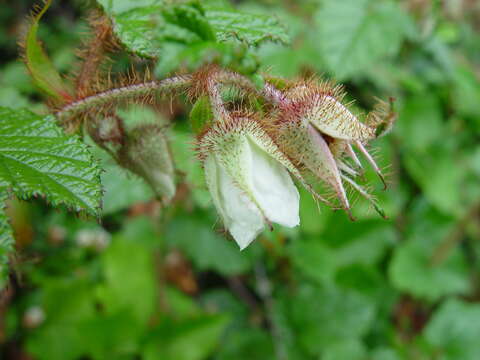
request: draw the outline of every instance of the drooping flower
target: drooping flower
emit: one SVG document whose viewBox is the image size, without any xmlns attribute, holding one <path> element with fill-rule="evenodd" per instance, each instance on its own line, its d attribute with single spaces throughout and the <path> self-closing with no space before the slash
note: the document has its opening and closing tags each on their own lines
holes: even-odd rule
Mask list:
<svg viewBox="0 0 480 360">
<path fill-rule="evenodd" d="M 264 228 L 272 223 L 276 223 L 288 227 L 296 227 L 299 223 L 299 194 L 291 178 L 287 169 L 300 176 L 296 170 L 258 123 L 248 117 L 233 117 L 225 121 L 216 123 L 204 134 L 199 137 L 199 153 L 204 165 L 207 184 L 215 206 L 222 219 L 225 226 L 238 244 L 242 250 L 249 245 Z"/>
<path fill-rule="evenodd" d="M 343 94 L 340 88 L 313 80 L 309 81 L 290 82 L 282 79 L 267 80 L 260 91 L 246 80 L 239 82 L 237 76 L 214 67 L 210 67 L 193 76 L 195 85 L 188 96 L 196 102 L 191 115 L 192 123 L 199 133 L 198 146 L 200 158 L 203 162 L 208 186 L 214 204 L 226 227 L 243 250 L 264 228 L 274 222 L 286 226 L 292 227 L 298 224 L 299 195 L 290 175 L 300 182 L 316 199 L 333 206 L 345 209 L 352 218 L 346 186 L 368 199 L 379 213 L 384 216 L 374 197 L 358 183 L 362 170 L 362 164 L 354 150 L 355 146 L 373 167 L 383 182 L 383 177 L 378 166 L 364 146 L 371 140 L 382 135 L 390 129 L 394 119 L 392 110 L 383 103 L 362 121 L 342 103 Z M 222 87 L 226 84 L 238 85 L 239 101 L 226 104 Z M 318 190 L 318 183 L 335 195 L 332 200 L 338 200 L 339 205 L 335 205 Z M 254 98 L 260 94 L 264 97 L 259 102 Z M 247 102 L 247 111 L 243 108 Z"/>
</svg>

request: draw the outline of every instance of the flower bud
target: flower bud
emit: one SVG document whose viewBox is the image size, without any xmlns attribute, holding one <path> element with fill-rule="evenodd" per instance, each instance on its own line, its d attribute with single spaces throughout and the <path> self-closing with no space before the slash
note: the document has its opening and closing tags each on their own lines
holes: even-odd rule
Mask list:
<svg viewBox="0 0 480 360">
<path fill-rule="evenodd" d="M 346 106 L 341 103 L 343 96 L 339 87 L 333 87 L 328 83 L 317 83 L 310 81 L 292 85 L 283 92 L 275 89 L 269 91 L 277 93 L 279 111 L 271 132 L 279 146 L 299 169 L 304 169 L 301 174 L 307 179 L 311 174 L 315 178 L 320 179 L 329 189 L 333 190 L 342 207 L 349 212 L 350 204 L 344 187 L 345 183 L 365 197 L 372 203 L 377 211 L 383 215 L 374 198 L 363 188 L 353 180 L 360 174 L 355 168 L 361 169 L 362 165 L 351 145 L 356 146 L 375 170 L 385 184 L 384 180 L 379 168 L 364 146 L 365 143 L 391 128 L 394 118 L 392 111 L 387 117 L 387 107 L 383 104 L 377 106 L 376 110 L 367 116 L 365 122 L 361 122 Z M 348 163 L 353 161 L 353 167 Z"/>
<path fill-rule="evenodd" d="M 159 126 L 152 124 L 144 124 L 136 127 L 130 131 L 124 144 L 118 153 L 119 160 L 121 164 L 144 179 L 152 188 L 157 195 L 167 204 L 175 195 L 176 189 L 174 178 L 175 174 L 173 160 L 166 137 L 162 130 Z"/>
<path fill-rule="evenodd" d="M 249 118 L 233 117 L 227 121 L 215 123 L 204 135 L 199 138 L 199 153 L 204 165 L 207 184 L 215 206 L 221 217 L 225 226 L 242 249 L 249 245 L 264 228 L 265 224 L 269 225 L 273 222 L 289 227 L 293 227 L 299 224 L 299 194 L 286 168 L 294 169 L 292 165 L 257 122 Z"/>
</svg>

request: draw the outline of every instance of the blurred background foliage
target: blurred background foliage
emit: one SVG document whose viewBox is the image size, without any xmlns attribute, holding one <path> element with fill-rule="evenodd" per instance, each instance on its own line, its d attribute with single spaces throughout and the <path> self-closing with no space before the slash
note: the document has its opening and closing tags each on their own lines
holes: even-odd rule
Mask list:
<svg viewBox="0 0 480 360">
<path fill-rule="evenodd" d="M 399 117 L 393 133 L 377 142 L 379 162 L 389 171 L 390 189 L 379 194 L 390 220 L 379 219 L 359 198 L 355 208 L 356 222 L 350 222 L 345 214 L 318 207 L 305 192 L 301 196 L 301 227 L 266 232 L 243 253 L 221 231 L 192 148 L 192 137 L 187 120 L 189 108 L 181 103 L 165 104 L 163 119 L 175 121 L 169 130 L 180 184 L 172 206 L 163 209 L 143 181 L 117 167 L 103 151 L 91 145 L 105 170 L 101 178 L 105 188 L 103 217 L 99 222 L 54 210 L 42 201 L 26 202 L 11 200 L 7 206 L 18 244 L 10 282 L 0 296 L 0 358 L 52 360 L 89 359 L 132 359 L 219 360 L 252 359 L 392 360 L 411 359 L 480 360 L 480 2 L 473 0 L 315 0 L 293 1 L 235 1 L 237 9 L 278 18 L 284 24 L 291 39 L 290 45 L 268 42 L 247 48 L 243 42 L 167 44 L 158 58 L 154 73 L 159 77 L 180 70 L 192 70 L 207 62 L 217 62 L 253 77 L 264 71 L 286 77 L 321 75 L 343 82 L 358 111 L 370 109 L 376 97 L 394 97 Z M 39 95 L 18 59 L 17 41 L 25 19 L 34 4 L 28 0 L 3 0 L 0 12 L 0 105 L 46 111 Z M 56 1 L 41 23 L 40 36 L 57 68 L 65 74 L 76 63 L 75 49 L 88 29 L 84 18 L 94 4 L 80 0 Z M 149 109 L 125 108 L 123 117 L 131 122 L 150 121 L 160 114 Z M 125 54 L 116 59 L 115 67 L 126 68 L 130 60 Z M 366 174 L 373 184 L 379 183 L 371 172 Z"/>
</svg>

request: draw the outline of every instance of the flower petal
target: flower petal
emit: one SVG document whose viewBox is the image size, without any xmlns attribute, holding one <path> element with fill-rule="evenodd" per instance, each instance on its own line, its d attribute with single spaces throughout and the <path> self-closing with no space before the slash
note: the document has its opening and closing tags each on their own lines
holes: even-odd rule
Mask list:
<svg viewBox="0 0 480 360">
<path fill-rule="evenodd" d="M 257 207 L 249 198 L 234 182 L 231 176 L 229 176 L 220 162 L 216 159 L 214 153 L 205 160 L 205 170 L 208 187 L 217 210 L 221 216 L 225 226 L 242 250 L 248 246 L 264 228 L 264 218 L 260 211 Z"/>
<path fill-rule="evenodd" d="M 268 220 L 288 227 L 293 227 L 298 225 L 300 221 L 299 216 L 299 193 L 285 167 L 257 146 L 253 141 L 249 141 L 251 154 L 250 184 L 252 188 L 253 195 L 264 214 Z"/>
</svg>

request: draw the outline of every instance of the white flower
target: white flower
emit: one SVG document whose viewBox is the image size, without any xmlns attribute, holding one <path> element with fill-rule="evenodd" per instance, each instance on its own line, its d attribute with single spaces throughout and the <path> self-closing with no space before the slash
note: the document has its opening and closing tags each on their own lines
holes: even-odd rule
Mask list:
<svg viewBox="0 0 480 360">
<path fill-rule="evenodd" d="M 225 225 L 242 250 L 247 247 L 264 228 L 265 224 L 276 223 L 290 228 L 299 225 L 299 194 L 286 168 L 278 159 L 279 155 L 276 148 L 264 138 L 265 134 L 259 134 L 259 129 L 254 129 L 249 122 L 243 124 L 239 121 L 220 130 L 216 129 L 204 139 L 204 165 L 207 183 L 213 202 Z"/>
</svg>

